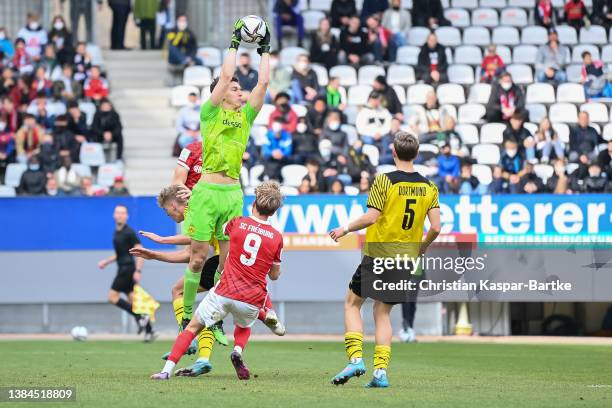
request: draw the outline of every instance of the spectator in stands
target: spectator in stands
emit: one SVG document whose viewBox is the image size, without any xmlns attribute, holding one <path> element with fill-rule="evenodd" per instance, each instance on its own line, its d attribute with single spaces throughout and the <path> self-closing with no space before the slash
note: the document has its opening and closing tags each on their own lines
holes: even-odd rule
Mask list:
<svg viewBox="0 0 612 408">
<path fill-rule="evenodd" d="M 595 159 L 597 155 L 596 148 L 602 140 L 600 136 L 594 128 L 590 126 L 590 118 L 588 112 L 581 111 L 578 116 L 578 124 L 570 128 L 569 141 L 569 158 L 570 162 L 575 162 L 579 161 L 584 164 Z"/>
<path fill-rule="evenodd" d="M 451 148 L 451 153 L 459 157 L 469 156 L 469 151 L 463 145 L 462 139 L 459 133 L 455 130 L 456 122 L 453 116 L 449 114 L 444 114 L 442 117 L 442 127 L 440 131 L 433 134 L 424 135 L 419 139 L 422 143 L 427 141 L 427 136 L 431 137 L 433 136 L 438 143 L 449 143 Z M 432 143 L 434 139 L 432 138 L 428 143 Z"/>
<path fill-rule="evenodd" d="M 483 59 L 481 66 L 481 82 L 487 83 L 491 83 L 495 81 L 498 77 L 500 73 L 504 71 L 505 65 L 502 59 L 497 53 L 496 49 L 496 45 L 492 44 L 488 46 L 487 53 Z"/>
<path fill-rule="evenodd" d="M 356 127 L 362 141 L 367 144 L 379 145 L 384 137 L 390 132 L 391 128 L 392 115 L 381 103 L 381 95 L 376 91 L 372 91 L 368 98 L 367 105 L 362 108 L 359 112 L 356 119 Z"/>
<path fill-rule="evenodd" d="M 340 79 L 336 77 L 331 77 L 325 90 L 325 94 L 328 107 L 342 110 L 346 107 L 346 103 L 343 100 L 342 96 L 340 92 Z"/>
<path fill-rule="evenodd" d="M 602 25 L 608 30 L 612 27 L 612 0 L 593 0 L 592 18 L 593 24 Z"/>
<path fill-rule="evenodd" d="M 34 116 L 38 124 L 45 128 L 52 128 L 54 119 L 52 112 L 49 109 L 48 98 L 44 92 L 40 92 L 35 99 L 34 98 L 28 107 L 26 112 Z"/>
<path fill-rule="evenodd" d="M 298 193 L 301 195 L 311 194 L 312 192 L 309 181 L 306 177 L 304 178 L 303 178 L 299 186 L 298 187 Z"/>
<path fill-rule="evenodd" d="M 401 102 L 400 102 L 396 92 L 393 87 L 389 86 L 386 79 L 384 75 L 380 75 L 375 78 L 373 85 L 373 89 L 381 94 L 381 102 L 382 106 L 388 110 L 393 116 L 403 120 L 403 115 Z"/>
<path fill-rule="evenodd" d="M 254 166 L 260 161 L 260 153 L 256 144 L 253 137 L 250 137 L 247 143 L 246 151 L 243 154 L 243 166 L 250 170 Z"/>
<path fill-rule="evenodd" d="M 47 182 L 45 187 L 46 195 L 52 197 L 59 196 L 63 196 L 62 192 L 58 189 L 58 185 L 57 181 L 54 176 L 50 176 L 52 177 L 47 177 Z"/>
<path fill-rule="evenodd" d="M 100 68 L 97 66 L 92 66 L 90 73 L 90 77 L 85 80 L 84 87 L 84 95 L 95 103 L 98 104 L 100 100 L 107 98 L 109 95 L 109 85 L 107 80 L 101 76 Z"/>
<path fill-rule="evenodd" d="M 392 35 L 390 31 L 382 26 L 378 15 L 372 15 L 367 18 L 366 22 L 368 37 L 368 42 L 374 56 L 374 60 L 381 64 L 386 57 Z"/>
<path fill-rule="evenodd" d="M 401 8 L 402 0 L 391 0 L 391 6 L 383 13 L 382 20 L 382 26 L 389 30 L 392 34 L 389 46 L 389 61 L 395 61 L 397 56 L 397 50 L 402 46 L 406 45 L 408 33 L 410 26 L 411 17 L 409 12 Z"/>
<path fill-rule="evenodd" d="M 361 21 L 365 24 L 368 18 L 373 15 L 380 18 L 385 10 L 389 8 L 389 4 L 388 0 L 364 0 L 362 5 L 361 14 Z"/>
<path fill-rule="evenodd" d="M 380 165 L 388 164 L 390 165 L 394 165 L 394 161 L 392 149 L 393 149 L 393 141 L 396 134 L 401 131 L 402 123 L 399 119 L 394 117 L 391 122 L 391 129 L 388 136 L 383 139 L 382 146 L 380 150 L 379 161 Z"/>
<path fill-rule="evenodd" d="M 606 88 L 609 87 L 607 77 L 608 71 L 606 66 L 601 60 L 593 60 L 590 52 L 586 51 L 582 52 L 583 65 L 581 71 L 581 77 L 580 82 L 583 84 L 585 92 L 585 97 L 588 99 L 606 96 Z M 612 92 L 610 92 L 610 96 L 612 96 Z"/>
<path fill-rule="evenodd" d="M 59 66 L 67 63 L 72 62 L 74 51 L 73 35 L 67 27 L 63 16 L 58 15 L 53 18 L 52 24 L 52 28 L 49 32 L 48 39 L 49 37 L 49 44 L 53 44 L 55 48 Z"/>
<path fill-rule="evenodd" d="M 361 177 L 358 186 L 360 195 L 361 194 L 369 194 L 371 187 L 371 177 L 367 176 L 369 177 Z"/>
<path fill-rule="evenodd" d="M 26 26 L 20 29 L 17 35 L 18 38 L 22 38 L 25 42 L 27 55 L 35 62 L 40 60 L 42 53 L 42 48 L 48 41 L 47 31 L 42 26 L 40 23 L 40 19 L 38 14 L 34 12 L 29 12 L 27 15 L 27 21 Z"/>
<path fill-rule="evenodd" d="M 574 192 L 583 193 L 600 193 L 610 191 L 609 188 L 606 190 L 607 185 L 609 184 L 605 173 L 602 172 L 598 162 L 587 163 L 582 163 L 576 171 L 572 175 L 571 188 Z"/>
<path fill-rule="evenodd" d="M 28 165 L 26 170 L 22 175 L 16 192 L 20 195 L 45 195 L 46 182 L 47 178 L 45 172 L 42 170 L 37 156 L 33 155 L 28 160 Z"/>
<path fill-rule="evenodd" d="M 106 148 L 110 148 L 110 143 L 115 143 L 117 147 L 116 156 L 117 160 L 123 160 L 123 141 L 122 126 L 119 115 L 114 109 L 111 103 L 108 99 L 102 99 L 100 102 L 100 110 L 95 114 L 91 130 L 93 138 L 96 142 L 104 144 Z"/>
<path fill-rule="evenodd" d="M 135 0 L 134 5 L 134 18 L 136 23 L 140 29 L 140 46 L 142 50 L 146 49 L 146 38 L 148 33 L 149 39 L 150 49 L 155 49 L 156 47 L 155 43 L 156 23 L 156 14 L 160 5 L 160 0 Z"/>
<path fill-rule="evenodd" d="M 282 28 L 284 26 L 291 26 L 296 28 L 298 37 L 298 46 L 302 48 L 305 33 L 304 26 L 304 20 L 301 14 L 299 0 L 276 0 L 273 10 L 274 14 L 275 30 L 278 42 L 278 48 L 282 50 L 282 41 L 283 37 Z"/>
<path fill-rule="evenodd" d="M 348 150 L 348 135 L 341 128 L 341 112 L 334 110 L 332 110 L 327 114 L 326 125 L 321 134 L 320 139 L 323 140 L 329 140 L 331 143 L 331 154 L 347 154 Z"/>
<path fill-rule="evenodd" d="M 264 159 L 264 175 L 271 179 L 282 181 L 281 169 L 284 165 L 289 164 L 289 158 L 292 153 L 292 137 L 290 133 L 283 129 L 283 123 L 280 118 L 276 118 L 272 123 L 272 125 L 267 134 L 268 139 L 268 143 L 263 146 L 262 154 Z"/>
<path fill-rule="evenodd" d="M 525 114 L 525 97 L 523 92 L 517 85 L 513 83 L 511 73 L 505 72 L 500 75 L 499 81 L 493 85 L 490 97 L 486 107 L 486 120 L 489 122 L 501 122 L 508 121 L 516 111 Z"/>
<path fill-rule="evenodd" d="M 8 124 L 0 115 L 0 174 L 4 175 L 5 170 L 8 164 L 15 162 L 15 137 L 14 133 L 10 131 Z M 2 180 L 1 176 L 0 180 Z"/>
<path fill-rule="evenodd" d="M 68 117 L 68 128 L 75 136 L 76 141 L 79 143 L 79 148 L 80 150 L 80 145 L 88 140 L 90 136 L 90 131 L 87 122 L 86 116 L 81 111 L 77 102 L 75 101 L 70 101 L 67 106 L 69 116 Z"/>
<path fill-rule="evenodd" d="M 540 155 L 542 163 L 548 163 L 550 160 L 551 154 L 554 150 L 554 158 L 563 160 L 565 155 L 564 153 L 565 147 L 564 143 L 560 139 L 557 133 L 552 126 L 550 120 L 545 116 L 540 122 L 535 135 L 536 147 Z"/>
<path fill-rule="evenodd" d="M 329 187 L 329 192 L 333 194 L 333 190 L 335 181 L 340 181 L 342 184 L 341 193 L 344 189 L 344 185 L 350 185 L 352 180 L 351 173 L 352 169 L 350 167 L 346 156 L 341 154 L 337 155 L 333 155 L 331 159 L 326 163 L 326 167 L 323 171 L 323 175 L 326 179 L 326 183 Z"/>
<path fill-rule="evenodd" d="M 280 92 L 290 92 L 291 84 L 291 73 L 284 67 L 279 65 L 280 63 L 278 51 L 272 51 L 270 54 L 270 83 L 268 87 L 268 93 L 266 96 L 266 103 L 273 101 Z"/>
<path fill-rule="evenodd" d="M 63 157 L 68 156 L 72 158 L 72 161 L 77 162 L 79 161 L 79 156 L 81 143 L 76 138 L 75 134 L 68 126 L 68 117 L 65 115 L 58 115 L 55 119 L 53 134 L 53 138 L 60 155 Z"/>
<path fill-rule="evenodd" d="M 40 160 L 41 169 L 48 175 L 52 175 L 59 166 L 60 160 L 60 156 L 58 146 L 55 144 L 54 139 L 52 134 L 47 133 L 43 137 L 40 145 L 39 162 Z"/>
<path fill-rule="evenodd" d="M 57 180 L 58 188 L 64 195 L 74 195 L 79 188 L 81 183 L 81 179 L 79 175 L 72 165 L 73 161 L 69 156 L 62 157 L 62 163 L 60 168 L 55 172 L 54 177 Z"/>
<path fill-rule="evenodd" d="M 517 142 L 511 139 L 507 139 L 503 144 L 503 149 L 500 160 L 500 165 L 503 172 L 509 175 L 515 175 L 520 173 L 523 169 L 524 157 L 519 150 L 519 146 Z"/>
<path fill-rule="evenodd" d="M 114 179 L 113 185 L 112 185 L 107 194 L 109 196 L 113 196 L 117 197 L 122 196 L 129 196 L 131 195 L 125 184 L 123 176 L 116 176 Z"/>
<path fill-rule="evenodd" d="M 419 140 L 426 143 L 429 140 L 436 137 L 436 134 L 441 131 L 443 122 L 448 113 L 445 109 L 441 109 L 435 91 L 431 91 L 426 94 L 426 102 L 424 108 L 425 112 L 425 116 L 415 114 L 410 116 L 409 121 L 409 125 L 415 134 L 420 135 Z"/>
<path fill-rule="evenodd" d="M 311 158 L 306 161 L 307 174 L 303 179 L 301 184 L 300 189 L 301 194 L 314 193 L 321 192 L 325 192 L 327 188 L 321 170 L 320 163 L 316 158 Z M 303 182 L 306 181 L 307 185 Z"/>
<path fill-rule="evenodd" d="M 351 16 L 357 15 L 357 10 L 355 0 L 333 0 L 331 5 L 331 9 L 329 14 L 331 17 L 331 23 L 332 27 L 339 28 L 344 28 L 348 27 Z"/>
<path fill-rule="evenodd" d="M 538 0 L 536 4 L 534 13 L 535 21 L 537 25 L 542 26 L 548 29 L 552 29 L 556 23 L 556 14 L 552 0 Z"/>
<path fill-rule="evenodd" d="M 447 26 L 451 23 L 444 17 L 444 11 L 441 0 L 413 0 L 412 17 L 412 22 L 414 26 L 427 27 L 434 30 L 440 26 Z"/>
<path fill-rule="evenodd" d="M 4 57 L 8 59 L 12 59 L 14 54 L 14 47 L 12 42 L 9 37 L 8 33 L 5 27 L 0 27 L 0 50 L 4 55 Z"/>
<path fill-rule="evenodd" d="M 601 150 L 598 156 L 597 161 L 599 165 L 602 170 L 607 176 L 609 181 L 612 181 L 612 140 L 609 140 L 607 144 L 607 149 Z"/>
<path fill-rule="evenodd" d="M 524 127 L 525 116 L 520 112 L 515 112 L 510 119 L 509 123 L 503 134 L 503 140 L 504 144 L 508 140 L 512 140 L 518 145 L 521 152 L 525 154 L 526 160 L 530 162 L 537 161 L 535 157 L 535 140 L 529 130 Z"/>
<path fill-rule="evenodd" d="M 181 149 L 185 148 L 189 144 L 194 143 L 201 140 L 200 127 L 200 104 L 197 94 L 192 92 L 188 96 L 189 103 L 185 106 L 181 108 L 178 114 L 176 122 L 176 128 L 178 135 L 178 143 Z"/>
<path fill-rule="evenodd" d="M 344 194 L 344 184 L 341 178 L 332 178 L 331 185 L 330 183 L 329 193 L 333 195 L 339 195 Z"/>
<path fill-rule="evenodd" d="M 284 130 L 291 134 L 295 132 L 298 120 L 297 114 L 291 109 L 290 103 L 290 98 L 288 94 L 284 92 L 279 92 L 274 101 L 276 109 L 270 114 L 268 127 L 271 128 L 273 123 L 277 118 L 280 119 Z"/>
<path fill-rule="evenodd" d="M 570 61 L 570 53 L 568 47 L 560 44 L 558 39 L 558 35 L 555 29 L 550 29 L 548 36 L 548 43 L 540 46 L 537 53 L 535 66 L 536 72 L 536 78 L 538 82 L 548 82 L 556 85 L 567 81 L 567 76 L 564 70 Z"/>
<path fill-rule="evenodd" d="M 306 116 L 306 123 L 309 129 L 318 137 L 321 133 L 325 125 L 325 120 L 329 111 L 328 108 L 325 97 L 319 95 L 315 100 L 312 106 L 309 107 Z"/>
<path fill-rule="evenodd" d="M 293 153 L 291 159 L 291 163 L 304 164 L 308 159 L 313 158 L 320 159 L 318 144 L 319 139 L 313 128 L 307 124 L 306 118 L 300 118 L 292 138 L 292 147 Z"/>
<path fill-rule="evenodd" d="M 551 193 L 558 194 L 564 194 L 567 192 L 570 180 L 567 174 L 564 161 L 562 160 L 556 160 L 554 164 L 554 171 L 552 176 L 547 179 L 546 186 L 546 190 Z"/>
<path fill-rule="evenodd" d="M 11 97 L 7 96 L 2 99 L 0 107 L 0 122 L 5 123 L 5 128 L 4 130 L 13 134 L 17 131 L 19 122 L 19 115 L 16 109 L 13 101 Z"/>
<path fill-rule="evenodd" d="M 16 83 L 15 78 L 16 74 L 10 67 L 6 67 L 2 69 L 0 81 L 0 96 L 4 96 L 9 95 Z"/>
<path fill-rule="evenodd" d="M 368 40 L 368 34 L 362 29 L 360 19 L 356 16 L 352 16 L 349 21 L 349 27 L 342 29 L 340 36 L 340 51 L 338 59 L 341 64 L 350 64 L 357 67 L 362 64 L 368 64 L 373 62 L 374 58 Z"/>
<path fill-rule="evenodd" d="M 78 35 L 79 23 L 81 15 L 83 15 L 85 23 L 86 38 L 88 42 L 93 42 L 93 26 L 92 22 L 93 14 L 93 5 L 91 0 L 70 0 L 70 13 L 71 27 L 74 33 Z M 96 0 L 99 11 L 102 6 L 102 0 Z M 60 0 L 63 4 L 65 0 Z"/>
<path fill-rule="evenodd" d="M 258 72 L 251 67 L 251 58 L 248 52 L 242 52 L 239 57 L 238 65 L 235 72 L 235 77 L 237 78 L 243 93 L 243 99 L 248 100 L 249 95 L 252 90 L 257 84 L 258 78 Z"/>
<path fill-rule="evenodd" d="M 23 38 L 17 38 L 15 41 L 15 50 L 13 58 L 12 65 L 21 75 L 23 75 L 32 73 L 34 66 L 31 58 L 28 54 L 26 50 L 26 44 Z"/>
<path fill-rule="evenodd" d="M 435 85 L 448 82 L 447 72 L 448 64 L 445 49 L 443 46 L 438 43 L 437 35 L 434 33 L 429 33 L 426 43 L 422 47 L 418 57 L 418 64 L 416 67 L 416 73 L 417 79 L 429 84 Z"/>
<path fill-rule="evenodd" d="M 35 75 L 31 84 L 30 89 L 30 99 L 33 99 L 43 94 L 47 97 L 50 97 L 52 93 L 53 85 L 46 75 L 45 67 L 41 66 L 38 66 L 35 71 Z"/>
<path fill-rule="evenodd" d="M 55 51 L 55 47 L 51 42 L 43 47 L 43 54 L 40 61 L 38 63 L 37 68 L 43 68 L 45 72 L 45 77 L 48 79 L 52 78 L 57 75 L 62 70 L 58 63 Z"/>
<path fill-rule="evenodd" d="M 92 178 L 90 177 L 81 177 L 79 190 L 74 194 L 80 196 L 91 197 L 95 195 L 99 195 L 101 194 L 96 194 L 96 191 L 94 191 Z"/>
<path fill-rule="evenodd" d="M 11 93 L 11 97 L 17 107 L 18 112 L 22 113 L 26 111 L 30 103 L 30 89 L 27 77 L 18 77 L 17 81 L 17 85 L 12 89 Z"/>
<path fill-rule="evenodd" d="M 54 81 L 62 83 L 62 89 L 61 94 L 64 99 L 67 100 L 79 99 L 82 95 L 82 88 L 81 84 L 73 79 L 73 69 L 72 65 L 67 63 L 63 65 L 61 74 L 54 78 Z"/>
<path fill-rule="evenodd" d="M 131 0 L 108 0 L 108 4 L 112 12 L 111 42 L 111 49 L 116 50 L 125 50 L 124 42 L 126 26 L 131 9 Z"/>
<path fill-rule="evenodd" d="M 499 166 L 494 166 L 492 176 L 492 182 L 489 184 L 488 189 L 489 194 L 505 194 L 509 193 L 510 189 L 510 185 L 508 179 L 504 177 L 504 173 L 502 167 L 498 165 Z"/>
<path fill-rule="evenodd" d="M 168 63 L 172 65 L 189 66 L 203 64 L 202 60 L 197 56 L 198 42 L 196 36 L 188 27 L 188 18 L 184 15 L 177 17 L 176 28 L 170 31 L 167 36 L 168 54 Z"/>
<path fill-rule="evenodd" d="M 30 114 L 26 114 L 23 121 L 23 125 L 17 132 L 15 138 L 17 161 L 24 164 L 28 163 L 31 157 L 36 156 L 40 151 L 40 144 L 45 131 L 41 126 L 37 124 L 34 116 Z"/>
<path fill-rule="evenodd" d="M 86 43 L 82 42 L 78 42 L 75 52 L 73 63 L 74 69 L 74 79 L 79 82 L 83 83 L 87 77 L 92 66 L 92 60 L 91 55 L 87 52 L 86 47 Z"/>
<path fill-rule="evenodd" d="M 451 145 L 447 142 L 443 142 L 440 149 L 440 153 L 437 158 L 438 171 L 437 180 L 436 180 L 439 185 L 440 189 L 443 193 L 452 193 L 458 191 L 460 184 L 461 163 L 459 157 L 452 155 L 451 150 Z"/>
<path fill-rule="evenodd" d="M 523 193 L 530 194 L 541 193 L 545 192 L 546 188 L 542 180 L 535 173 L 533 164 L 527 161 L 524 165 L 524 171 L 516 188 L 518 193 Z"/>
<path fill-rule="evenodd" d="M 469 160 L 463 160 L 461 164 L 461 171 L 458 184 L 459 188 L 457 193 L 464 195 L 475 194 L 481 195 L 486 193 L 486 186 L 480 184 L 479 179 L 472 174 L 472 161 L 468 159 Z"/>
<path fill-rule="evenodd" d="M 319 23 L 319 28 L 311 34 L 310 57 L 312 62 L 324 65 L 328 70 L 338 64 L 339 41 L 331 32 L 330 20 L 326 18 L 322 18 Z"/>
<path fill-rule="evenodd" d="M 376 167 L 370 162 L 370 157 L 363 152 L 363 142 L 357 138 L 349 148 L 347 159 L 349 163 L 349 167 L 352 169 L 350 173 L 352 178 L 352 183 L 359 183 L 362 178 L 367 178 L 376 173 Z"/>
<path fill-rule="evenodd" d="M 582 0 L 568 0 L 564 6 L 565 21 L 569 25 L 579 30 L 581 28 L 586 24 L 590 25 L 590 22 L 588 18 L 588 12 L 584 3 Z"/>
<path fill-rule="evenodd" d="M 317 75 L 310 65 L 310 61 L 307 54 L 302 54 L 297 57 L 296 65 L 295 63 L 291 77 L 292 83 L 292 89 L 294 100 L 298 103 L 306 102 L 309 103 L 313 102 L 317 95 L 319 90 L 319 84 Z"/>
</svg>

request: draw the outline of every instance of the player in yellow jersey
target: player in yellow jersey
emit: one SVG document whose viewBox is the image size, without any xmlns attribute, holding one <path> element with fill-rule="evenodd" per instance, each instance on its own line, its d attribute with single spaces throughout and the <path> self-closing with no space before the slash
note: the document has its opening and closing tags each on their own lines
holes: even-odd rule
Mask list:
<svg viewBox="0 0 612 408">
<path fill-rule="evenodd" d="M 363 323 L 360 310 L 366 298 L 362 291 L 373 292 L 366 285 L 374 280 L 375 273 L 373 267 L 378 256 L 389 249 L 392 253 L 397 247 L 415 248 L 411 256 L 423 255 L 440 232 L 440 215 L 437 186 L 414 170 L 413 161 L 418 153 L 419 146 L 417 137 L 405 132 L 400 132 L 394 137 L 393 148 L 393 156 L 397 171 L 377 175 L 371 188 L 367 203 L 368 210 L 363 216 L 345 226 L 332 230 L 329 235 L 336 241 L 348 233 L 367 228 L 362 260 L 350 283 L 344 306 L 345 314 L 345 345 L 349 362 L 346 368 L 332 379 L 332 384 L 338 385 L 346 383 L 351 377 L 364 375 L 366 370 L 362 355 L 363 333 Z M 376 344 L 374 352 L 374 377 L 365 387 L 388 387 L 387 370 L 391 353 L 392 327 L 390 317 L 391 309 L 395 303 L 374 298 L 375 340 Z M 427 216 L 432 226 L 423 240 L 424 222 Z"/>
</svg>

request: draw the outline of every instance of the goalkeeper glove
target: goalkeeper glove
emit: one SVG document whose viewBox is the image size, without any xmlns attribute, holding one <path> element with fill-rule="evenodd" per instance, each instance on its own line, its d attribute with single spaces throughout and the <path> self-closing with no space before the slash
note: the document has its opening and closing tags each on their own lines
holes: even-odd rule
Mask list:
<svg viewBox="0 0 612 408">
<path fill-rule="evenodd" d="M 271 39 L 270 28 L 267 22 L 265 22 L 266 29 L 266 33 L 264 37 L 260 42 L 259 44 L 259 48 L 257 50 L 258 54 L 261 55 L 265 53 L 270 53 L 270 48 L 271 50 L 270 43 Z"/>
<path fill-rule="evenodd" d="M 238 19 L 235 23 L 234 26 L 234 30 L 231 38 L 230 49 L 238 50 L 239 47 L 242 39 L 241 38 L 241 30 L 244 25 L 244 21 L 242 19 Z"/>
</svg>

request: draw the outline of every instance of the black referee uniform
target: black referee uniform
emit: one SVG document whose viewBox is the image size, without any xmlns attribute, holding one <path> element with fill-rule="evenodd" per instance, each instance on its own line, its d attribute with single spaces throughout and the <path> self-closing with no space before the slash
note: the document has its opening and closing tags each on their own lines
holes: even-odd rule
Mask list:
<svg viewBox="0 0 612 408">
<path fill-rule="evenodd" d="M 116 262 L 118 267 L 117 274 L 111 286 L 111 289 L 129 295 L 133 290 L 135 283 L 133 279 L 133 275 L 136 270 L 135 261 L 133 256 L 128 252 L 136 245 L 141 243 L 135 231 L 126 224 L 119 230 L 115 230 L 113 238 L 113 244 L 116 255 Z"/>
</svg>

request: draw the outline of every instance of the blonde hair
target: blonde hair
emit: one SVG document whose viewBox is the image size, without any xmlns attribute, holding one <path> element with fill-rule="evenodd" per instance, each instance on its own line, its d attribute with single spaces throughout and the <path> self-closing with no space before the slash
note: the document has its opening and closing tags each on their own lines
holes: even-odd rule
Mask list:
<svg viewBox="0 0 612 408">
<path fill-rule="evenodd" d="M 255 188 L 255 206 L 258 212 L 262 215 L 269 216 L 273 215 L 276 210 L 281 207 L 283 203 L 283 199 L 279 183 L 275 181 L 266 181 Z"/>
<path fill-rule="evenodd" d="M 179 199 L 177 195 L 181 188 L 181 186 L 177 185 L 172 185 L 166 187 L 162 189 L 157 198 L 157 203 L 160 208 L 164 208 L 172 202 L 176 202 L 180 204 L 184 204 L 183 200 Z"/>
</svg>

